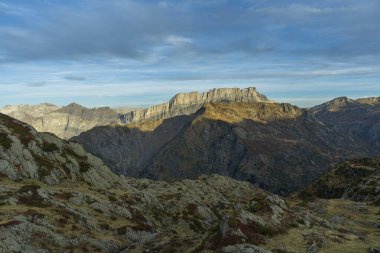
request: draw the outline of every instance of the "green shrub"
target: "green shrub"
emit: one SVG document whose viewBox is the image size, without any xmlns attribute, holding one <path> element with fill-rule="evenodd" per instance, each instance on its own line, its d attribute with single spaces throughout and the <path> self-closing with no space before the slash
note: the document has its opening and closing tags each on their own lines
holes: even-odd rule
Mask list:
<svg viewBox="0 0 380 253">
<path fill-rule="evenodd" d="M 189 214 L 194 216 L 195 215 L 196 215 L 198 207 L 196 204 L 192 203 L 189 203 L 187 207 L 188 211 Z"/>
<path fill-rule="evenodd" d="M 33 193 L 36 193 L 38 189 L 42 188 L 38 185 L 30 184 L 32 185 L 23 185 L 22 187 L 18 188 L 20 189 L 16 192 L 21 193 L 29 192 L 29 191 Z"/>
<path fill-rule="evenodd" d="M 52 152 L 57 151 L 59 150 L 58 146 L 54 143 L 49 143 L 44 141 L 42 146 L 42 150 L 46 152 Z"/>
<path fill-rule="evenodd" d="M 19 194 L 21 194 L 18 198 L 18 203 L 28 206 L 39 207 L 43 208 L 51 205 L 45 201 L 38 193 L 37 190 L 41 187 L 37 185 L 23 185 L 18 191 Z"/>
<path fill-rule="evenodd" d="M 6 133 L 0 133 L 0 145 L 6 150 L 8 150 L 11 146 L 12 142 L 10 138 L 8 137 Z"/>
<path fill-rule="evenodd" d="M 117 202 L 117 198 L 115 198 L 115 197 L 110 195 L 109 197 L 108 195 L 108 199 L 112 202 Z"/>
<path fill-rule="evenodd" d="M 121 227 L 117 228 L 117 234 L 120 235 L 125 235 L 127 231 L 126 226 Z"/>
<path fill-rule="evenodd" d="M 100 225 L 99 223 L 99 227 L 104 230 L 110 230 L 110 225 L 105 223 L 101 223 Z"/>
<path fill-rule="evenodd" d="M 79 171 L 82 173 L 88 172 L 91 167 L 89 163 L 87 161 L 81 160 L 79 162 L 79 167 L 80 165 Z"/>
<path fill-rule="evenodd" d="M 2 115 L 2 124 L 8 128 L 11 132 L 17 136 L 22 144 L 26 145 L 35 138 L 31 132 L 30 133 L 30 128 L 24 123 L 18 121 L 8 116 Z"/>
</svg>

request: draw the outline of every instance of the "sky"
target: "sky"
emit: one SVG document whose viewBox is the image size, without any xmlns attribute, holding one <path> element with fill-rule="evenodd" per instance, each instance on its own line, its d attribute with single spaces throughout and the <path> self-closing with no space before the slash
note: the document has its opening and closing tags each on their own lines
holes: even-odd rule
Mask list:
<svg viewBox="0 0 380 253">
<path fill-rule="evenodd" d="M 228 87 L 253 87 L 273 100 L 307 107 L 318 104 L 339 96 L 358 97 L 380 96 L 380 0 L 189 0 L 185 1 L 175 0 L 160 1 L 142 0 L 0 0 L 0 107 L 9 104 L 35 104 L 45 102 L 64 105 L 74 102 L 87 106 L 119 106 L 142 107 L 166 101 L 178 92 L 203 91 L 213 88 Z"/>
</svg>

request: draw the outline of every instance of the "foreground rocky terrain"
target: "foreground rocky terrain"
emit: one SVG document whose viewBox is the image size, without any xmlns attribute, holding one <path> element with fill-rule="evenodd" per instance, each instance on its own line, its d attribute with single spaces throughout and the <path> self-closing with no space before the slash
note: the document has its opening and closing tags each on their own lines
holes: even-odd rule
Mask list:
<svg viewBox="0 0 380 253">
<path fill-rule="evenodd" d="M 256 102 L 250 103 L 234 102 L 232 103 L 207 103 L 194 114 L 166 119 L 148 120 L 131 124 L 96 127 L 71 139 L 82 144 L 86 150 L 101 158 L 114 172 L 130 176 L 172 181 L 185 178 L 195 178 L 202 174 L 218 174 L 249 181 L 269 191 L 284 194 L 294 191 L 306 186 L 330 165 L 346 159 L 355 157 L 376 156 L 380 151 L 379 147 L 357 135 L 350 135 L 338 128 L 327 125 L 317 118 L 313 112 L 290 105 L 270 102 Z"/>
<path fill-rule="evenodd" d="M 221 252 L 365 252 L 379 242 L 380 236 L 378 228 L 379 207 L 369 203 L 338 200 L 312 200 L 293 198 L 285 199 L 262 190 L 247 182 L 242 182 L 218 175 L 202 176 L 194 180 L 184 180 L 172 183 L 116 176 L 97 158 L 83 151 L 81 145 L 61 140 L 50 134 L 37 132 L 27 125 L 0 113 L 0 252 Z"/>
</svg>

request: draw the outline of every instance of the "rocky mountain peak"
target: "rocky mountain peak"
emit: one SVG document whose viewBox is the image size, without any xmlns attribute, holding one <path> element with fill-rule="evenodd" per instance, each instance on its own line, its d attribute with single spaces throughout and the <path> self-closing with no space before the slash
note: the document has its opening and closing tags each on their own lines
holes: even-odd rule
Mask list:
<svg viewBox="0 0 380 253">
<path fill-rule="evenodd" d="M 219 88 L 200 93 L 199 92 L 181 93 L 176 94 L 169 102 L 153 106 L 146 109 L 132 111 L 122 116 L 122 120 L 126 123 L 143 121 L 149 119 L 163 119 L 175 116 L 184 115 L 188 115 L 194 113 L 202 107 L 206 103 L 219 103 L 242 102 L 252 103 L 259 102 L 271 102 L 267 97 L 257 92 L 255 87 L 243 88 L 245 89 L 235 88 Z"/>
<path fill-rule="evenodd" d="M 338 97 L 331 100 L 325 103 L 316 106 L 311 108 L 311 111 L 316 112 L 323 111 L 327 111 L 332 112 L 337 111 L 341 108 L 353 103 L 355 103 L 355 100 L 349 98 L 344 96 L 340 97 Z"/>
<path fill-rule="evenodd" d="M 169 102 L 170 106 L 200 104 L 210 102 L 216 103 L 221 102 L 264 102 L 269 101 L 265 96 L 257 92 L 255 87 L 251 87 L 242 89 L 236 88 L 222 88 L 214 89 L 204 92 L 200 93 L 196 92 L 184 93 L 179 93 L 174 96 Z"/>
<path fill-rule="evenodd" d="M 79 109 L 77 108 L 83 109 L 87 108 L 77 103 L 73 102 L 64 107 L 68 108 Z"/>
<path fill-rule="evenodd" d="M 117 112 L 113 110 L 109 107 L 104 107 L 88 108 L 76 103 L 70 103 L 69 105 L 65 106 L 58 110 L 57 111 L 57 112 L 66 113 L 71 115 L 75 115 L 85 119 L 92 120 L 92 118 L 101 118 L 105 116 L 107 117 L 111 117 L 112 119 L 116 120 L 117 116 Z"/>
</svg>

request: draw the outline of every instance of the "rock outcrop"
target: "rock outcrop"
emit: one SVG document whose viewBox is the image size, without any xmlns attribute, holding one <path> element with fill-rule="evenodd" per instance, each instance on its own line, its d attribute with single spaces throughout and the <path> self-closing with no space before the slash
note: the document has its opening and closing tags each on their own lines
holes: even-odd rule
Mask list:
<svg viewBox="0 0 380 253">
<path fill-rule="evenodd" d="M 38 132 L 49 132 L 54 134 L 61 138 L 68 139 L 96 126 L 106 125 L 119 122 L 119 112 L 108 107 L 102 107 L 89 109 L 78 104 L 72 103 L 67 106 L 59 107 L 51 104 L 29 105 L 6 106 L 0 110 L 0 112 L 8 115 L 33 126 Z"/>
<path fill-rule="evenodd" d="M 5 176 L 13 180 L 33 179 L 37 179 L 47 184 L 54 185 L 66 180 L 72 181 L 83 180 L 92 185 L 98 188 L 103 188 L 111 185 L 117 178 L 103 163 L 99 158 L 85 152 L 80 144 L 66 142 L 49 133 L 39 133 L 33 128 L 28 125 L 6 115 L 0 114 L 0 176 Z"/>
<path fill-rule="evenodd" d="M 372 202 L 380 206 L 380 158 L 362 158 L 360 159 L 356 159 L 344 162 L 335 166 L 327 171 L 322 176 L 306 189 L 299 194 L 304 197 L 333 198 L 342 198 L 357 201 L 361 201 Z"/>
<path fill-rule="evenodd" d="M 269 102 L 269 100 L 263 95 L 257 92 L 255 87 L 241 89 L 237 88 L 225 88 L 213 89 L 209 91 L 201 93 L 195 92 L 176 94 L 169 102 L 157 105 L 144 109 L 132 111 L 122 116 L 122 120 L 124 123 L 139 122 L 150 119 L 164 119 L 181 115 L 189 115 L 194 113 L 202 107 L 206 103 L 220 103 L 224 102 L 228 103 L 235 102 L 245 102 L 249 103 L 260 102 Z"/>
<path fill-rule="evenodd" d="M 236 103 L 207 103 L 194 114 L 187 116 L 178 116 L 163 120 L 150 120 L 125 126 L 111 126 L 97 127 L 72 139 L 83 145 L 86 150 L 101 158 L 114 172 L 135 177 L 144 177 L 169 181 L 187 178 L 195 178 L 202 174 L 211 174 L 215 173 L 251 182 L 267 190 L 284 194 L 300 189 L 315 179 L 332 164 L 348 158 L 377 155 L 379 150 L 354 136 L 346 136 L 337 130 L 320 122 L 309 111 L 292 105 L 262 102 L 250 103 Z"/>
</svg>

